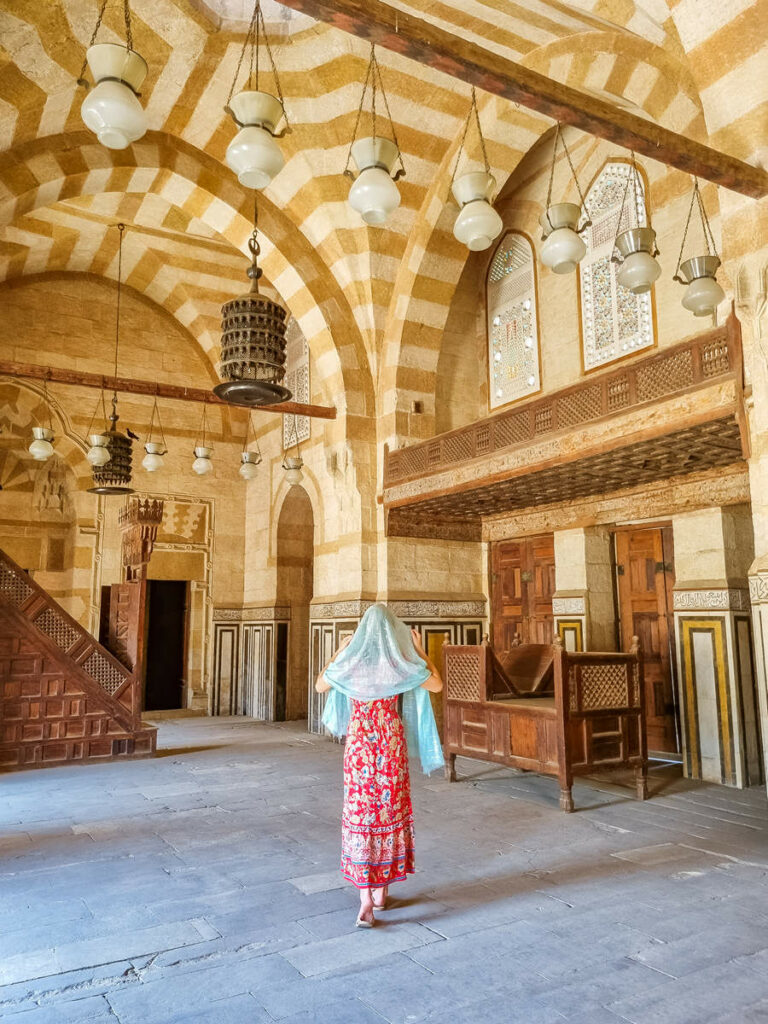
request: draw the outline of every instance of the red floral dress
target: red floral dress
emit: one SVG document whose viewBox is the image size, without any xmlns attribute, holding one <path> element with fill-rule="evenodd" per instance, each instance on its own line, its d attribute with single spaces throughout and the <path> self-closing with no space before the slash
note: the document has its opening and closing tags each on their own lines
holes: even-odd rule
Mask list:
<svg viewBox="0 0 768 1024">
<path fill-rule="evenodd" d="M 342 820 L 341 874 L 359 888 L 378 888 L 399 880 L 414 872 L 414 842 L 407 749 L 403 726 L 397 710 L 397 697 L 365 702 L 353 700 L 344 755 L 344 802 Z"/>
</svg>

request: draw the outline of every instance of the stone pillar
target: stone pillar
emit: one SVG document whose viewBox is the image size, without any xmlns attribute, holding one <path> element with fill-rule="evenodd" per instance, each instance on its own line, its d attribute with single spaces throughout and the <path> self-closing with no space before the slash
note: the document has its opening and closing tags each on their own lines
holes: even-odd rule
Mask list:
<svg viewBox="0 0 768 1024">
<path fill-rule="evenodd" d="M 674 611 L 685 774 L 692 777 L 742 788 L 760 779 L 757 701 L 753 665 L 752 632 L 747 574 L 753 552 L 750 511 L 747 505 L 705 509 L 673 517 L 675 561 Z"/>
<path fill-rule="evenodd" d="M 610 531 L 602 527 L 566 529 L 554 533 L 556 589 L 553 599 L 553 612 L 556 632 L 562 639 L 566 650 L 616 650 L 616 623 Z"/>
</svg>

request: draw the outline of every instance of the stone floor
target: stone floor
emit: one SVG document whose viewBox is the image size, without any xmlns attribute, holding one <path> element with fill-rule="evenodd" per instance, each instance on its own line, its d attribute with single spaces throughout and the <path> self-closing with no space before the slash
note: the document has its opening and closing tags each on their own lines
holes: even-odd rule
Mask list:
<svg viewBox="0 0 768 1024">
<path fill-rule="evenodd" d="M 419 871 L 392 891 L 399 898 L 373 931 L 354 930 L 356 894 L 337 874 L 342 748 L 288 725 L 265 725 L 242 718 L 165 720 L 160 727 L 160 756 L 151 761 L 56 769 L 0 776 L 0 1018 L 13 1024 L 49 1024 L 110 1021 L 125 1024 L 258 1024 L 262 1022 L 344 1024 L 432 1021 L 518 1024 L 684 1024 L 768 1022 L 768 816 L 764 790 L 742 792 L 684 782 L 669 765 L 654 769 L 649 803 L 637 804 L 628 785 L 588 781 L 575 786 L 576 814 L 560 813 L 554 781 L 460 759 L 457 785 L 413 773 Z"/>
</svg>

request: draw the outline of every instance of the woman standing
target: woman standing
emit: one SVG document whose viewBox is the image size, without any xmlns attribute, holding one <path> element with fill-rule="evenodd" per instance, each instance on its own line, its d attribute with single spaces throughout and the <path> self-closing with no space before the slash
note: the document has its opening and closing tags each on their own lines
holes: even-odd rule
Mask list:
<svg viewBox="0 0 768 1024">
<path fill-rule="evenodd" d="M 414 870 L 414 845 L 407 749 L 420 755 L 423 769 L 427 774 L 444 763 L 428 692 L 442 690 L 442 678 L 421 645 L 420 637 L 380 603 L 369 607 L 352 637 L 346 639 L 316 681 L 317 692 L 330 691 L 322 721 L 334 735 L 347 735 L 344 757 L 344 800 L 342 820 L 342 874 L 360 890 L 360 911 L 355 925 L 369 929 L 375 924 L 374 908 L 385 909 L 389 883 L 402 880 Z M 403 721 L 398 713 L 398 696 L 403 695 Z"/>
</svg>

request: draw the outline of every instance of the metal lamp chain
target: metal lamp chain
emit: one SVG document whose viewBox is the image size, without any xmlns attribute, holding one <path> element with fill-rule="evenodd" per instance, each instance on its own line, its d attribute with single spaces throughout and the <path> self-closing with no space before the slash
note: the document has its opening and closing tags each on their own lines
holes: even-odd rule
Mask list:
<svg viewBox="0 0 768 1024">
<path fill-rule="evenodd" d="M 397 149 L 401 170 L 402 173 L 395 174 L 395 181 L 399 177 L 405 175 L 405 167 L 402 156 L 402 152 L 400 148 L 396 133 L 394 121 L 392 117 L 386 93 L 384 87 L 379 63 L 375 56 L 375 53 L 371 53 L 375 67 L 375 74 L 378 74 L 380 89 L 391 131 L 393 141 Z"/>
<path fill-rule="evenodd" d="M 464 126 L 459 147 L 454 165 L 451 181 L 451 186 L 456 177 L 462 153 L 463 153 L 470 123 L 474 113 L 486 174 L 490 173 L 490 166 L 487 154 L 485 142 L 480 123 L 479 112 L 477 105 L 475 89 L 473 85 L 471 95 L 471 103 Z"/>
<path fill-rule="evenodd" d="M 86 49 L 86 53 L 78 79 L 77 78 L 78 85 L 88 88 L 89 84 L 85 78 L 85 74 L 87 67 L 87 50 L 94 45 L 104 14 L 107 4 L 110 0 L 103 0 L 99 12 L 95 26 L 88 46 Z"/>
<path fill-rule="evenodd" d="M 352 157 L 352 148 L 356 140 L 359 127 L 362 115 L 364 102 L 369 82 L 372 72 L 372 63 L 369 59 L 369 61 L 358 108 L 354 127 L 346 160 L 344 172 L 345 175 L 351 176 L 350 165 Z"/>
<path fill-rule="evenodd" d="M 250 23 L 241 52 L 239 56 L 235 72 L 229 91 L 225 108 L 228 110 L 240 73 L 243 61 L 246 51 L 254 33 L 258 9 L 259 11 L 259 0 L 256 0 Z"/>
<path fill-rule="evenodd" d="M 714 239 L 701 196 L 698 178 L 694 176 L 694 186 L 683 235 L 675 273 L 672 279 L 682 283 L 686 283 L 679 277 L 679 273 L 693 211 L 694 205 L 697 201 L 702 224 L 703 233 L 708 255 L 718 255 Z"/>
<path fill-rule="evenodd" d="M 118 271 L 117 290 L 116 313 L 115 338 L 114 377 L 115 378 L 114 393 L 116 399 L 117 386 L 119 336 L 121 295 L 122 273 L 122 254 L 123 234 L 125 230 L 125 225 L 119 222 L 118 227 L 120 235 L 118 254 Z"/>
</svg>

